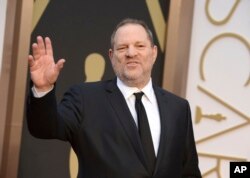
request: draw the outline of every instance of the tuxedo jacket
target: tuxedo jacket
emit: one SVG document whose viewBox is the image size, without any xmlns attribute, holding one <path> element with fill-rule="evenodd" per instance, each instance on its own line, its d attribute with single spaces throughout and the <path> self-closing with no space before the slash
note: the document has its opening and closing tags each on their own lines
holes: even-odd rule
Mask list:
<svg viewBox="0 0 250 178">
<path fill-rule="evenodd" d="M 161 127 L 160 141 L 154 173 L 150 175 L 146 168 L 145 159 L 136 124 L 131 114 L 124 97 L 116 84 L 116 80 L 109 80 L 100 82 L 84 83 L 71 87 L 64 95 L 63 99 L 58 104 L 57 102 L 54 89 L 42 98 L 37 98 L 33 97 L 31 92 L 28 102 L 27 113 L 28 127 L 31 134 L 36 137 L 46 139 L 58 139 L 69 142 L 74 150 L 78 158 L 79 166 L 78 178 L 200 178 L 201 176 L 198 166 L 198 159 L 195 145 L 189 103 L 185 100 L 158 87 L 153 86 L 159 108 Z"/>
</svg>

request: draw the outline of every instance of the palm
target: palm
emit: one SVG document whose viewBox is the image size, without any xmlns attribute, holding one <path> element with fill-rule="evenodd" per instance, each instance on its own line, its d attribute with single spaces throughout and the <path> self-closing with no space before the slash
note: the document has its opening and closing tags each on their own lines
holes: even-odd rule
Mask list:
<svg viewBox="0 0 250 178">
<path fill-rule="evenodd" d="M 34 65 L 30 67 L 31 77 L 31 78 L 36 85 L 40 86 L 45 85 L 49 82 L 50 83 L 54 83 L 56 79 L 56 77 L 55 79 L 56 74 L 54 69 L 55 65 L 54 61 L 52 57 L 48 55 L 43 55 L 45 56 L 40 56 L 39 58 L 35 60 Z"/>
</svg>

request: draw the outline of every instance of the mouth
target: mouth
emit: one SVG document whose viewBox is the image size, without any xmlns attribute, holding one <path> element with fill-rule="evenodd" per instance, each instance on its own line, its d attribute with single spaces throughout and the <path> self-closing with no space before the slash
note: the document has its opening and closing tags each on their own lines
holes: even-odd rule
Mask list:
<svg viewBox="0 0 250 178">
<path fill-rule="evenodd" d="M 135 67 L 140 64 L 138 63 L 140 62 L 135 61 L 130 61 L 125 64 L 129 67 Z"/>
</svg>

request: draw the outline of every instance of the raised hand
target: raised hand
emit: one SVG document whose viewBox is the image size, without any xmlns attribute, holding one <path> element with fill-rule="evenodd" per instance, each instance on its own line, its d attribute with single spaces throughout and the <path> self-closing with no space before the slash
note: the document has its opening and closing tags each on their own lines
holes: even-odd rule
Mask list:
<svg viewBox="0 0 250 178">
<path fill-rule="evenodd" d="M 64 59 L 60 59 L 57 63 L 55 63 L 53 55 L 53 50 L 50 38 L 46 37 L 44 40 L 41 36 L 37 36 L 37 43 L 33 43 L 32 46 L 33 55 L 29 55 L 28 59 L 31 77 L 31 79 L 33 82 L 35 86 L 38 91 L 48 91 L 53 85 L 56 81 L 65 61 Z"/>
</svg>

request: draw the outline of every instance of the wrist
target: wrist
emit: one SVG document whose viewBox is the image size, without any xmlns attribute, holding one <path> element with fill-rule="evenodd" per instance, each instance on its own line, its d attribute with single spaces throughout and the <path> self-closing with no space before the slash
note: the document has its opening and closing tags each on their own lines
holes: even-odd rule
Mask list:
<svg viewBox="0 0 250 178">
<path fill-rule="evenodd" d="M 53 90 L 54 86 L 51 86 L 53 87 L 49 90 L 45 91 L 37 91 L 36 87 L 33 85 L 33 87 L 31 89 L 33 93 L 33 96 L 36 98 L 40 98 L 44 96 L 52 90 Z"/>
<path fill-rule="evenodd" d="M 38 92 L 47 92 L 53 89 L 54 85 L 42 86 L 44 87 L 34 85 L 35 90 Z"/>
</svg>

